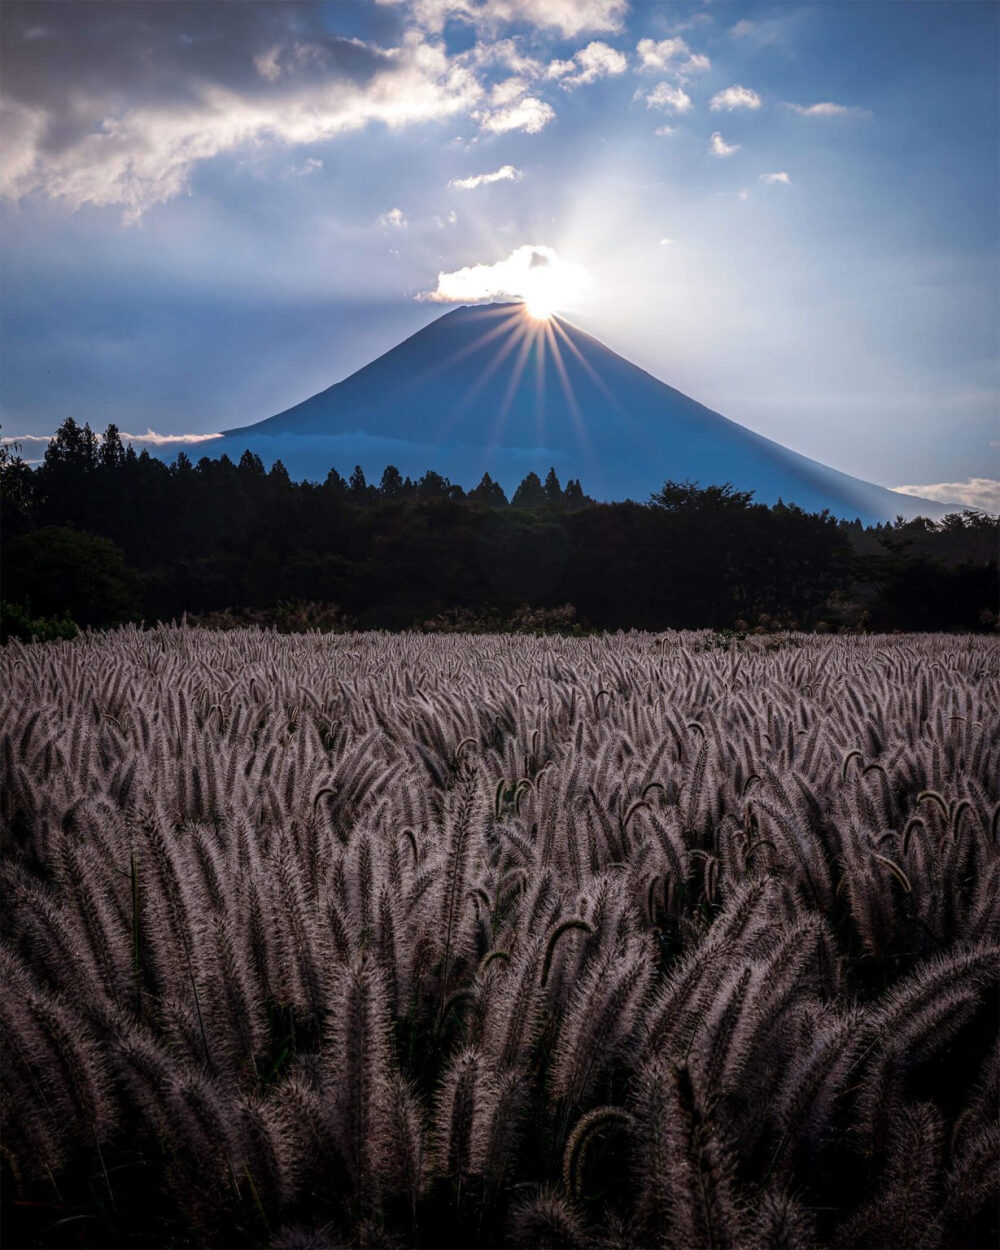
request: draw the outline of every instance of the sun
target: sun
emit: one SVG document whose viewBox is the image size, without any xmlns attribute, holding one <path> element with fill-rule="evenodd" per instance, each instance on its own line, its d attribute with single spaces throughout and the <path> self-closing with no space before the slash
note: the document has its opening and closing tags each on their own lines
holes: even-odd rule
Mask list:
<svg viewBox="0 0 1000 1250">
<path fill-rule="evenodd" d="M 554 253 L 539 260 L 539 252 L 535 252 L 536 258 L 523 276 L 522 293 L 525 310 L 532 319 L 538 321 L 547 321 L 558 311 L 570 305 L 589 283 L 589 276 L 582 266 L 559 258 Z"/>
<path fill-rule="evenodd" d="M 525 298 L 524 302 L 526 311 L 531 318 L 538 321 L 546 321 L 556 312 L 556 302 L 548 293 L 539 292 Z"/>
</svg>

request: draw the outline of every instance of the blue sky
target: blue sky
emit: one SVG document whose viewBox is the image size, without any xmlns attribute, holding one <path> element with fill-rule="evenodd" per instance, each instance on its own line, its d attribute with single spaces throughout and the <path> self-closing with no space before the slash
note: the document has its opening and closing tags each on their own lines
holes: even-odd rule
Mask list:
<svg viewBox="0 0 1000 1250">
<path fill-rule="evenodd" d="M 2 328 L 3 434 L 44 436 L 66 417 L 179 438 L 260 420 L 335 382 L 453 305 L 435 300 L 520 296 L 519 247 L 552 248 L 555 303 L 566 316 L 666 382 L 789 447 L 869 480 L 1000 509 L 997 58 L 1000 9 L 991 3 L 658 4 L 605 0 L 411 0 L 323 5 L 198 3 L 7 3 L 3 20 Z"/>
</svg>

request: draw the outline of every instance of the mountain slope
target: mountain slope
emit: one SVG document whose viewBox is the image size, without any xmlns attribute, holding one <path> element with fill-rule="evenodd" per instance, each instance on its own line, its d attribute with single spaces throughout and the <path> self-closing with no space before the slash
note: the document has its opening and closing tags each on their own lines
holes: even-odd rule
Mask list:
<svg viewBox="0 0 1000 1250">
<path fill-rule="evenodd" d="M 518 303 L 463 307 L 444 315 L 345 380 L 267 420 L 225 433 L 225 439 L 212 444 L 212 454 L 239 454 L 247 446 L 269 461 L 280 456 L 295 477 L 322 478 L 332 463 L 346 473 L 357 461 L 374 481 L 388 462 L 414 477 L 430 467 L 469 487 L 487 471 L 509 491 L 531 468 L 543 475 L 553 465 L 561 478 L 580 477 L 585 490 L 597 499 L 645 499 L 667 479 L 732 483 L 770 504 L 780 498 L 811 510 L 827 508 L 838 515 L 872 521 L 912 515 L 939 516 L 949 509 L 853 478 L 793 452 L 708 409 L 635 366 L 562 318 L 534 322 Z"/>
</svg>

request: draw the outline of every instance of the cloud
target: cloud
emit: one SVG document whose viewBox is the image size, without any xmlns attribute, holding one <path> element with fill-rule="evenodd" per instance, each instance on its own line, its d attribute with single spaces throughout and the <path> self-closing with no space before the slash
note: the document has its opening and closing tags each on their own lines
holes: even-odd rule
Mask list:
<svg viewBox="0 0 1000 1250">
<path fill-rule="evenodd" d="M 857 107 L 838 104 L 833 102 L 826 101 L 815 103 L 811 105 L 804 105 L 789 103 L 785 106 L 802 116 L 817 117 L 844 116 L 852 115 L 859 116 L 870 116 L 868 111 Z"/>
<path fill-rule="evenodd" d="M 508 107 L 472 114 L 484 129 L 496 133 L 506 133 L 511 131 L 522 130 L 529 134 L 537 134 L 556 116 L 554 109 L 547 103 L 535 97 L 529 96 Z"/>
<path fill-rule="evenodd" d="M 664 237 L 659 240 L 659 246 L 668 246 L 674 244 L 675 240 L 668 237 Z"/>
<path fill-rule="evenodd" d="M 470 176 L 462 179 L 452 179 L 449 183 L 449 187 L 465 190 L 472 190 L 481 186 L 503 181 L 518 181 L 522 176 L 522 172 L 513 165 L 507 164 L 492 172 Z"/>
<path fill-rule="evenodd" d="M 732 111 L 740 109 L 756 110 L 760 108 L 762 103 L 760 96 L 754 91 L 739 85 L 733 85 L 713 96 L 710 102 L 710 110 L 715 111 Z"/>
<path fill-rule="evenodd" d="M 402 210 L 397 207 L 395 207 L 390 210 L 380 215 L 377 221 L 378 225 L 384 228 L 390 228 L 399 229 L 407 227 L 408 222 Z"/>
<path fill-rule="evenodd" d="M 645 95 L 647 108 L 659 108 L 675 114 L 682 114 L 691 110 L 693 106 L 692 100 L 682 88 L 666 82 L 661 82 Z M 642 96 L 641 92 L 636 94 Z"/>
<path fill-rule="evenodd" d="M 658 41 L 648 38 L 641 39 L 638 43 L 636 50 L 640 60 L 639 70 L 673 71 L 682 76 L 711 69 L 710 58 L 701 54 L 692 54 L 684 38 L 674 37 Z"/>
<path fill-rule="evenodd" d="M 755 24 L 751 21 L 747 19 L 742 19 L 736 23 L 731 27 L 729 32 L 731 36 L 738 38 L 743 38 L 747 37 L 753 33 L 755 29 Z"/>
<path fill-rule="evenodd" d="M 560 259 L 555 251 L 548 246 L 527 244 L 514 249 L 508 257 L 492 264 L 481 263 L 450 272 L 439 272 L 435 290 L 419 294 L 417 298 L 422 301 L 440 303 L 471 303 L 511 299 L 528 299 L 541 289 L 558 293 L 560 300 L 570 298 L 589 283 L 589 277 L 582 267 Z"/>
<path fill-rule="evenodd" d="M 293 167 L 290 172 L 295 176 L 301 177 L 305 177 L 322 170 L 324 166 L 323 160 L 314 157 L 310 157 L 300 166 Z"/>
<path fill-rule="evenodd" d="M 656 136 L 668 136 L 677 132 L 677 127 L 665 124 L 655 129 L 654 134 Z"/>
<path fill-rule="evenodd" d="M 710 152 L 714 155 L 720 157 L 730 156 L 740 149 L 741 144 L 730 144 L 726 142 L 720 132 L 717 131 L 712 134 L 711 139 Z"/>
<path fill-rule="evenodd" d="M 602 77 L 618 75 L 624 72 L 628 66 L 627 57 L 619 51 L 600 41 L 594 41 L 574 54 L 572 61 L 554 61 L 549 67 L 548 76 L 559 78 L 562 86 L 568 88 L 590 84 Z"/>
<path fill-rule="evenodd" d="M 524 77 L 513 76 L 496 83 L 492 88 L 490 94 L 490 101 L 492 105 L 497 106 L 507 105 L 521 98 L 527 92 L 527 83 Z"/>
<path fill-rule="evenodd" d="M 916 485 L 902 485 L 892 488 L 901 493 L 944 503 L 954 503 L 959 506 L 1000 514 L 1000 481 L 987 478 L 970 478 L 964 482 L 940 483 Z"/>
<path fill-rule="evenodd" d="M 779 172 L 766 173 L 760 175 L 760 181 L 769 184 L 779 184 L 790 185 L 790 178 L 787 172 L 781 171 Z"/>
<path fill-rule="evenodd" d="M 119 430 L 119 436 L 123 441 L 154 446 L 195 445 L 215 440 L 223 437 L 222 433 L 180 434 L 160 434 L 150 428 L 143 434 L 134 434 Z M 56 435 L 23 435 L 19 436 L 0 438 L 0 444 L 7 446 L 25 443 L 50 443 Z M 102 436 L 98 433 L 99 442 Z"/>
<path fill-rule="evenodd" d="M 45 10 L 46 39 L 26 40 L 24 25 L 36 8 L 11 5 L 3 26 L 3 90 L 0 102 L 5 152 L 0 177 L 0 194 L 12 201 L 39 194 L 71 208 L 119 206 L 128 221 L 187 190 L 195 167 L 220 155 L 254 146 L 314 144 L 377 122 L 393 129 L 468 113 L 482 97 L 482 88 L 470 65 L 447 55 L 443 44 L 408 34 L 397 47 L 383 48 L 357 40 L 331 37 L 309 6 L 199 5 L 184 8 L 182 25 L 175 5 L 54 5 Z"/>
<path fill-rule="evenodd" d="M 621 30 L 628 7 L 628 0 L 411 0 L 376 0 L 380 4 L 406 4 L 415 21 L 425 30 L 441 32 L 449 19 L 460 19 L 475 24 L 494 28 L 503 24 L 521 22 L 544 28 L 554 28 L 568 39 L 586 32 L 616 32 Z"/>
<path fill-rule="evenodd" d="M 745 186 L 736 192 L 736 197 L 738 201 L 744 202 L 749 199 L 749 190 Z"/>
</svg>

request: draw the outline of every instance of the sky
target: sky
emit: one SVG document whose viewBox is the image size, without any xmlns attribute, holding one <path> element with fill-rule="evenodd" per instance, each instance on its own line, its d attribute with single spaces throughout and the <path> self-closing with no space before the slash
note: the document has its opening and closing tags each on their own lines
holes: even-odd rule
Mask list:
<svg viewBox="0 0 1000 1250">
<path fill-rule="evenodd" d="M 20 438 L 27 459 L 66 416 L 171 445 L 263 419 L 338 381 L 457 303 L 533 296 L 673 387 L 790 448 L 872 482 L 1000 511 L 1000 327 L 998 69 L 1000 6 L 985 2 L 663 3 L 622 0 L 369 0 L 335 4 L 8 0 L 0 16 L 0 360 L 3 436 Z"/>
</svg>

